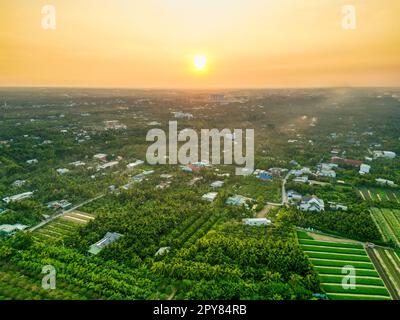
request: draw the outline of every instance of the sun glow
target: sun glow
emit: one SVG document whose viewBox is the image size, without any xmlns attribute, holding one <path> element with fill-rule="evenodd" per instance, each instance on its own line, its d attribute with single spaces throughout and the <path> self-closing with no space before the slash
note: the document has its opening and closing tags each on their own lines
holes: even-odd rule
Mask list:
<svg viewBox="0 0 400 320">
<path fill-rule="evenodd" d="M 203 55 L 196 55 L 194 58 L 193 62 L 195 67 L 198 71 L 201 71 L 205 69 L 207 64 L 207 57 Z"/>
</svg>

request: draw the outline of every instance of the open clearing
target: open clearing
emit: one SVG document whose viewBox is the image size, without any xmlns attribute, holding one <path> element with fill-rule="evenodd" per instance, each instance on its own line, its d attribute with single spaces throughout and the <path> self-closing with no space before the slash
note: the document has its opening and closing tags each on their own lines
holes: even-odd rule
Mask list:
<svg viewBox="0 0 400 320">
<path fill-rule="evenodd" d="M 64 239 L 67 236 L 71 235 L 77 227 L 84 225 L 95 218 L 93 215 L 77 211 L 73 211 L 69 213 L 62 216 L 47 224 L 41 228 L 34 231 L 33 233 L 35 241 L 43 241 L 47 240 L 56 241 Z"/>
</svg>

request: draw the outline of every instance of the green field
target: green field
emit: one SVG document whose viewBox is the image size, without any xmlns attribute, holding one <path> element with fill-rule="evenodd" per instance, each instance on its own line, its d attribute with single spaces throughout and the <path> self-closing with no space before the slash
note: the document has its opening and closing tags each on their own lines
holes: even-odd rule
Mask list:
<svg viewBox="0 0 400 320">
<path fill-rule="evenodd" d="M 400 191 L 396 190 L 379 188 L 361 188 L 357 191 L 362 199 L 369 202 L 381 202 L 385 201 L 397 203 L 400 203 Z"/>
<path fill-rule="evenodd" d="M 372 208 L 371 211 L 372 217 L 381 233 L 384 241 L 387 242 L 391 241 L 398 246 L 400 246 L 400 210 L 390 209 L 386 209 Z"/>
<path fill-rule="evenodd" d="M 393 286 L 400 296 L 400 258 L 396 252 L 392 250 L 387 250 L 378 248 L 373 250 L 374 251 L 379 261 Z"/>
<path fill-rule="evenodd" d="M 335 300 L 387 300 L 391 298 L 383 282 L 366 252 L 361 244 L 348 244 L 336 242 L 331 242 L 311 240 L 309 236 L 299 231 L 298 235 L 300 246 L 309 257 L 316 271 L 318 272 L 322 288 L 330 299 Z M 342 273 L 342 268 L 349 265 L 355 268 L 355 288 L 349 289 L 342 286 L 342 281 L 347 273 Z"/>
<path fill-rule="evenodd" d="M 44 241 L 48 240 L 53 241 L 59 241 L 72 234 L 77 227 L 84 225 L 94 218 L 94 216 L 89 214 L 80 212 L 74 211 L 52 221 L 34 232 L 34 239 L 37 241 Z"/>
</svg>

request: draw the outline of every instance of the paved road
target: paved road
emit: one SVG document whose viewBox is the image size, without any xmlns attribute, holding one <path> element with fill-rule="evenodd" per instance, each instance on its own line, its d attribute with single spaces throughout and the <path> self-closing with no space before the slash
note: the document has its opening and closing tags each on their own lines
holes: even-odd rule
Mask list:
<svg viewBox="0 0 400 320">
<path fill-rule="evenodd" d="M 291 174 L 290 171 L 289 172 L 285 177 L 282 182 L 282 206 L 287 205 L 289 204 L 288 199 L 286 191 L 286 185 L 287 181 Z"/>
<path fill-rule="evenodd" d="M 77 209 L 85 205 L 101 198 L 105 196 L 105 194 L 102 194 L 95 197 L 85 201 L 67 210 L 66 210 L 59 214 L 53 216 L 48 219 L 41 222 L 28 230 L 30 232 L 32 232 L 40 228 L 54 220 Z"/>
</svg>

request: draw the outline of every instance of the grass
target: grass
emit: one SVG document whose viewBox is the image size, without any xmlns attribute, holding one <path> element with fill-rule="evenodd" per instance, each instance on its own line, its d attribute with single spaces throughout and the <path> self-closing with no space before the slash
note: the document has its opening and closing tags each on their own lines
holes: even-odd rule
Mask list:
<svg viewBox="0 0 400 320">
<path fill-rule="evenodd" d="M 399 214 L 398 210 L 385 209 L 373 208 L 371 210 L 371 214 L 375 222 L 383 237 L 383 240 L 387 242 L 387 241 L 391 240 L 398 245 L 400 245 L 400 223 Z"/>
<path fill-rule="evenodd" d="M 360 244 L 339 243 L 334 242 L 330 242 L 313 240 L 299 239 L 299 243 L 302 245 L 313 245 L 331 247 L 346 248 L 363 249 L 363 246 Z"/>
<path fill-rule="evenodd" d="M 368 256 L 364 256 L 348 254 L 335 253 L 315 252 L 313 252 L 305 250 L 307 254 L 310 258 L 321 259 L 336 260 L 340 261 L 359 262 L 370 262 L 370 260 Z"/>
<path fill-rule="evenodd" d="M 396 289 L 399 294 L 400 294 L 400 260 L 399 258 L 393 250 L 387 250 L 379 248 L 378 247 L 375 251 L 375 252 L 390 281 Z"/>
<path fill-rule="evenodd" d="M 326 293 L 329 298 L 333 300 L 387 300 L 391 298 L 383 282 L 362 245 L 322 241 L 317 241 L 299 236 L 299 242 L 301 247 L 308 256 L 319 276 L 321 287 Z M 348 271 L 341 269 L 346 266 L 352 266 L 354 269 L 355 288 L 347 289 L 341 282 L 347 283 Z"/>
<path fill-rule="evenodd" d="M 396 203 L 400 203 L 400 193 L 398 190 L 394 190 L 387 188 L 360 188 L 359 190 L 361 198 L 366 201 L 371 202 L 378 202 L 387 201 Z"/>
<path fill-rule="evenodd" d="M 366 256 L 366 254 L 364 250 L 363 249 L 347 248 L 333 247 L 335 248 L 325 246 L 309 245 L 302 245 L 302 248 L 306 251 L 324 252 L 331 253 L 337 253 L 346 254 L 357 255 Z"/>
<path fill-rule="evenodd" d="M 91 215 L 79 212 L 71 212 L 49 223 L 37 230 L 33 232 L 34 239 L 37 241 L 59 241 L 70 235 L 79 227 L 89 222 L 93 217 Z"/>
<path fill-rule="evenodd" d="M 379 286 L 384 286 L 384 285 L 383 281 L 379 278 L 375 277 L 363 277 L 359 275 L 356 272 L 356 284 L 364 285 Z M 343 275 L 339 276 L 340 275 L 323 275 L 323 274 L 319 276 L 321 283 L 341 283 L 343 278 Z"/>
<path fill-rule="evenodd" d="M 313 268 L 321 275 L 323 274 L 334 275 L 343 275 L 341 267 L 331 267 L 317 266 Z M 375 277 L 379 277 L 379 274 L 374 270 L 359 269 L 355 269 L 356 271 L 356 275 L 360 276 Z"/>
<path fill-rule="evenodd" d="M 328 297 L 333 300 L 390 300 L 392 299 L 388 296 L 382 296 L 366 295 L 346 294 L 342 294 L 344 293 L 338 294 L 333 293 L 331 294 L 327 294 Z"/>
<path fill-rule="evenodd" d="M 345 293 L 360 294 L 371 295 L 386 296 L 390 297 L 388 292 L 386 288 L 383 286 L 372 286 L 356 285 L 354 289 L 349 289 L 343 288 L 342 284 L 322 283 L 322 288 L 329 293 Z"/>
</svg>

